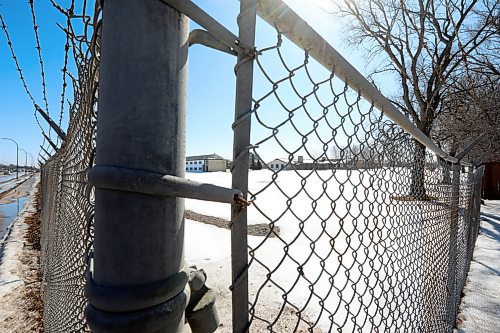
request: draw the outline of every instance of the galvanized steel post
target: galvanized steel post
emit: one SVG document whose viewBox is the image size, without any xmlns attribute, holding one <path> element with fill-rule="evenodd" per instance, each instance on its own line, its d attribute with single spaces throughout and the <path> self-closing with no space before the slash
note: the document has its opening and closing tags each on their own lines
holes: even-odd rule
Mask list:
<svg viewBox="0 0 500 333">
<path fill-rule="evenodd" d="M 249 153 L 251 121 L 253 78 L 253 61 L 252 50 L 248 50 L 239 54 L 236 69 L 236 99 L 234 131 L 232 181 L 232 188 L 240 189 L 243 193 L 243 197 L 247 199 L 248 189 Z M 232 254 L 232 306 L 233 332 L 247 332 L 249 324 L 248 315 L 248 274 L 247 223 L 247 211 L 237 204 L 232 204 L 231 248 Z M 241 0 L 240 13 L 238 17 L 239 33 L 239 41 L 250 48 L 254 48 L 257 0 Z"/>
<path fill-rule="evenodd" d="M 109 166 L 130 170 L 139 170 L 183 177 L 185 166 L 185 123 L 188 35 L 188 18 L 158 0 L 104 0 L 97 137 L 96 166 Z M 184 270 L 183 248 L 184 232 L 184 200 L 180 198 L 121 191 L 118 178 L 113 180 L 117 183 L 111 190 L 95 179 L 95 234 L 92 272 L 88 274 L 86 288 L 89 305 L 86 310 L 87 320 L 93 332 L 181 332 L 184 325 L 184 312 L 188 297 L 184 291 L 189 276 Z"/>
<path fill-rule="evenodd" d="M 478 236 L 479 230 L 480 213 L 481 207 L 482 183 L 482 179 L 484 174 L 485 168 L 484 164 L 477 169 L 476 174 L 476 183 L 477 181 L 476 189 L 476 193 L 475 195 L 476 199 L 475 218 L 474 216 L 475 227 L 473 231 L 474 233 L 474 239 L 473 243 L 474 245 Z"/>
<path fill-rule="evenodd" d="M 460 180 L 461 164 L 454 164 L 452 167 L 452 185 L 451 192 L 450 215 L 450 222 L 449 253 L 448 282 L 447 286 L 448 288 L 448 300 L 447 304 L 448 318 L 448 328 L 451 333 L 455 325 L 457 309 L 457 271 L 458 249 L 457 243 L 458 235 L 459 212 L 460 192 Z"/>
</svg>

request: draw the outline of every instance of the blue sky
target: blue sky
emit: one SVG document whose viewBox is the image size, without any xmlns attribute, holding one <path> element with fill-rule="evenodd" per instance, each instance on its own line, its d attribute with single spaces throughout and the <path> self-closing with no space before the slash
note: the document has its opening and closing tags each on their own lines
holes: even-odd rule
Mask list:
<svg viewBox="0 0 500 333">
<path fill-rule="evenodd" d="M 232 158 L 232 134 L 231 126 L 234 116 L 235 77 L 234 73 L 235 57 L 200 46 L 194 46 L 190 49 L 189 60 L 188 106 L 187 121 L 187 155 L 217 153 L 226 158 Z M 0 37 L 0 137 L 8 137 L 17 141 L 19 146 L 36 157 L 43 140 L 40 130 L 35 120 L 32 104 L 24 91 L 2 31 Z M 54 10 L 48 1 L 34 1 L 46 74 L 49 110 L 55 120 L 59 119 L 62 75 L 61 70 L 64 58 L 64 35 L 56 25 L 56 21 L 64 25 L 64 17 Z M 39 65 L 36 52 L 32 21 L 28 1 L 10 0 L 0 0 L 0 10 L 6 22 L 22 69 L 30 90 L 38 104 L 43 104 Z M 322 0 L 289 0 L 289 5 L 296 10 L 320 33 L 362 72 L 365 66 L 361 53 L 345 44 L 336 16 L 326 13 L 319 5 Z M 239 2 L 235 0 L 194 1 L 237 35 L 236 17 L 239 9 Z M 256 46 L 260 48 L 274 44 L 277 34 L 259 19 Z M 15 163 L 15 146 L 11 141 L 0 140 L 0 163 Z M 62 125 L 66 131 L 67 123 L 66 107 Z M 48 128 L 41 118 L 40 122 L 46 132 Z M 20 152 L 20 161 L 24 161 L 24 153 Z M 71 97 L 71 91 L 67 91 L 67 98 Z M 58 1 L 63 5 L 69 1 Z M 299 57 L 303 54 L 296 50 Z M 197 27 L 193 22 L 191 28 Z M 206 133 L 212 133 L 209 138 Z"/>
</svg>

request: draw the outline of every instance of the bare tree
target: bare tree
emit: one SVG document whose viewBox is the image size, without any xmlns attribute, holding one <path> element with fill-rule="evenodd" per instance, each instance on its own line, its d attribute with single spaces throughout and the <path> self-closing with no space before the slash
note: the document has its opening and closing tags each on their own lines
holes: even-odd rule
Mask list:
<svg viewBox="0 0 500 333">
<path fill-rule="evenodd" d="M 442 111 L 436 120 L 433 132 L 433 137 L 453 154 L 461 151 L 469 144 L 485 132 L 485 135 L 476 148 L 469 153 L 468 160 L 484 159 L 485 160 L 496 159 L 500 158 L 500 75 L 495 75 L 491 73 L 479 75 L 475 73 L 473 75 L 458 81 L 448 89 Z"/>
<path fill-rule="evenodd" d="M 477 64 L 477 68 L 482 68 L 481 62 L 487 60 L 490 53 L 483 46 L 498 43 L 498 16 L 500 4 L 497 0 L 431 0 L 343 0 L 338 9 L 343 16 L 349 19 L 348 27 L 352 41 L 365 46 L 370 56 L 368 60 L 383 59 L 381 65 L 374 69 L 372 75 L 391 73 L 396 74 L 402 89 L 391 101 L 404 113 L 409 116 L 423 133 L 429 136 L 435 121 L 442 109 L 441 105 L 448 86 L 459 77 L 461 72 L 465 72 L 471 61 Z M 415 147 L 410 194 L 419 197 L 425 197 L 424 180 L 425 146 L 415 141 Z"/>
</svg>

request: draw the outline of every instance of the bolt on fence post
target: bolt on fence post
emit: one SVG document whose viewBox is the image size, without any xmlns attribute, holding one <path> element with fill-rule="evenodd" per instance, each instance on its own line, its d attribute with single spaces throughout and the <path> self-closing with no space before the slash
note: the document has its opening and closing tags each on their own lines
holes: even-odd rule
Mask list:
<svg viewBox="0 0 500 333">
<path fill-rule="evenodd" d="M 96 153 L 96 165 L 89 173 L 89 180 L 95 187 L 95 233 L 92 272 L 87 275 L 86 291 L 89 304 L 86 310 L 86 317 L 92 332 L 183 332 L 184 314 L 187 299 L 185 288 L 189 276 L 184 269 L 183 249 L 184 245 L 184 199 L 107 189 L 92 181 L 92 174 L 102 166 L 146 171 L 183 177 L 185 168 L 185 123 L 188 35 L 188 18 L 158 0 L 104 0 Z"/>
<path fill-rule="evenodd" d="M 460 180 L 461 164 L 454 164 L 452 167 L 452 181 L 450 211 L 450 217 L 449 250 L 448 282 L 447 286 L 448 292 L 447 312 L 449 317 L 448 328 L 451 333 L 455 325 L 456 318 L 457 294 L 457 264 L 458 254 L 457 241 L 458 233 L 459 211 L 460 189 Z"/>
<path fill-rule="evenodd" d="M 252 108 L 253 71 L 253 60 L 250 49 L 246 52 L 238 55 L 236 69 L 236 96 L 233 151 L 232 187 L 242 191 L 244 198 L 247 198 L 248 188 L 249 153 L 251 121 L 250 113 Z M 248 278 L 247 274 L 248 266 L 247 221 L 247 211 L 233 202 L 231 218 L 232 223 L 231 234 L 232 274 L 232 318 L 233 332 L 247 332 L 249 323 L 248 316 Z M 257 0 L 241 0 L 240 13 L 238 17 L 239 33 L 239 39 L 242 44 L 253 48 L 255 40 L 255 32 Z"/>
</svg>

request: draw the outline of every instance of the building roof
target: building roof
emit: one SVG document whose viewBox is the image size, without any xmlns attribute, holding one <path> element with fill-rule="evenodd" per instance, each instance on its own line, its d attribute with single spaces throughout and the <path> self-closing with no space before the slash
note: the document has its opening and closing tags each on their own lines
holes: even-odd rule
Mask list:
<svg viewBox="0 0 500 333">
<path fill-rule="evenodd" d="M 268 163 L 267 164 L 275 163 L 277 162 L 286 163 L 284 164 L 289 163 L 285 161 L 285 159 L 275 158 L 275 159 Z"/>
<path fill-rule="evenodd" d="M 207 155 L 188 156 L 186 158 L 187 161 L 202 160 L 225 160 L 222 157 L 214 153 L 213 154 Z"/>
</svg>

